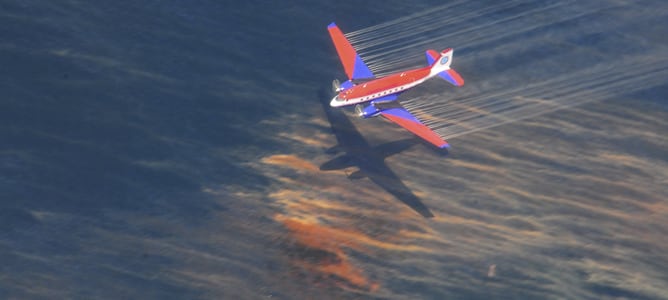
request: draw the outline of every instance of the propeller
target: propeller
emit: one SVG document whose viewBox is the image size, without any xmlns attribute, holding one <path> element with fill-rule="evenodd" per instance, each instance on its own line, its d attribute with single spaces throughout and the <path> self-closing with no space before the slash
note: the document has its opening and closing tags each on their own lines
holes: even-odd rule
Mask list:
<svg viewBox="0 0 668 300">
<path fill-rule="evenodd" d="M 337 79 L 334 79 L 332 83 L 332 88 L 334 92 L 339 92 L 341 88 L 340 83 L 341 82 Z"/>
</svg>

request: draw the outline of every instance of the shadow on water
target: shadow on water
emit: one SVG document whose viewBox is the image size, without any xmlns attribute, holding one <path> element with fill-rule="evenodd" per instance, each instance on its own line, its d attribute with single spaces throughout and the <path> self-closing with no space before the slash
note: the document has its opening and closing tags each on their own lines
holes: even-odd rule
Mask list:
<svg viewBox="0 0 668 300">
<path fill-rule="evenodd" d="M 332 109 L 329 105 L 329 98 L 325 90 L 321 89 L 318 92 L 318 97 L 326 114 L 332 130 L 337 138 L 337 145 L 327 150 L 328 154 L 338 154 L 338 156 L 322 164 L 319 168 L 324 171 L 343 169 L 349 167 L 357 167 L 358 171 L 349 174 L 348 179 L 356 179 L 367 178 L 424 217 L 429 218 L 434 216 L 430 210 L 422 202 L 399 178 L 385 163 L 385 159 L 390 156 L 401 152 L 419 143 L 415 138 L 399 140 L 382 144 L 375 146 L 371 146 L 356 128 L 341 109 Z"/>
</svg>

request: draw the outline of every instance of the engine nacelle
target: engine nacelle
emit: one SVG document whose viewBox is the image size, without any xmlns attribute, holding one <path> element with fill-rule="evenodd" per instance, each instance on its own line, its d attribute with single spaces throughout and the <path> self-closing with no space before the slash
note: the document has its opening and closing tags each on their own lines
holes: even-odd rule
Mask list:
<svg viewBox="0 0 668 300">
<path fill-rule="evenodd" d="M 364 118 L 369 118 L 376 117 L 380 112 L 381 111 L 372 104 L 365 106 L 361 104 L 357 104 L 359 105 L 356 105 L 355 110 L 358 116 Z"/>
</svg>

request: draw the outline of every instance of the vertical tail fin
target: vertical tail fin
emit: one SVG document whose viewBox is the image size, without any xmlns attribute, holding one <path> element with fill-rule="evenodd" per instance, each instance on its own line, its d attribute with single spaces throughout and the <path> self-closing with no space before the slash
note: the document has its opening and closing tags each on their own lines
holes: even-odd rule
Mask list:
<svg viewBox="0 0 668 300">
<path fill-rule="evenodd" d="M 437 73 L 450 69 L 450 66 L 452 62 L 452 58 L 453 50 L 452 48 L 449 48 L 442 51 L 431 65 L 432 69 L 432 73 Z"/>
<path fill-rule="evenodd" d="M 427 60 L 431 67 L 431 75 L 437 75 L 456 86 L 461 86 L 464 84 L 464 80 L 462 78 L 455 70 L 450 68 L 452 62 L 453 52 L 452 47 L 447 49 L 443 50 L 440 54 L 433 50 L 428 50 L 426 53 Z"/>
</svg>

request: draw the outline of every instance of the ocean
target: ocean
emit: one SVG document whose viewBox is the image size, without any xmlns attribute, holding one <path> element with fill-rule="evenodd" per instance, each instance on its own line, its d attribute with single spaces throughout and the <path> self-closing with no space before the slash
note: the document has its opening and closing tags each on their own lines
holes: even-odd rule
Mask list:
<svg viewBox="0 0 668 300">
<path fill-rule="evenodd" d="M 0 297 L 10 299 L 54 298 L 118 299 L 668 299 L 668 243 L 668 107 L 666 96 L 668 5 L 661 1 L 509 1 L 502 10 L 496 1 L 373 1 L 361 4 L 353 1 L 207 1 L 152 0 L 139 2 L 7 0 L 0 3 L 0 231 Z M 455 48 L 454 66 L 467 81 L 462 89 L 431 81 L 411 92 L 452 102 L 516 97 L 582 100 L 580 104 L 465 134 L 449 140 L 453 148 L 447 153 L 437 151 L 394 124 L 377 119 L 360 120 L 348 109 L 333 109 L 321 104 L 331 96 L 331 80 L 346 78 L 325 27 L 334 20 L 345 33 L 358 30 L 444 5 L 452 6 L 441 18 L 453 20 L 433 46 Z M 408 48 L 421 57 L 425 49 L 417 45 Z"/>
</svg>

